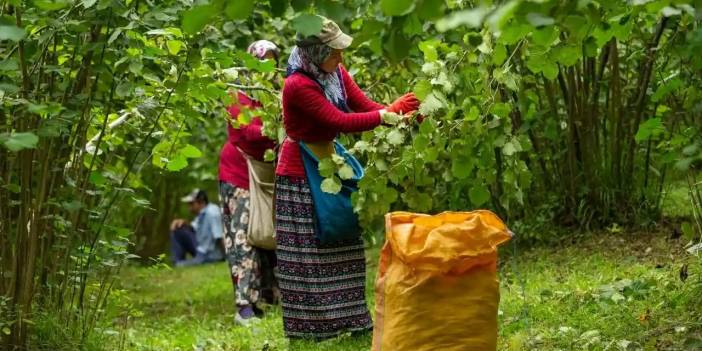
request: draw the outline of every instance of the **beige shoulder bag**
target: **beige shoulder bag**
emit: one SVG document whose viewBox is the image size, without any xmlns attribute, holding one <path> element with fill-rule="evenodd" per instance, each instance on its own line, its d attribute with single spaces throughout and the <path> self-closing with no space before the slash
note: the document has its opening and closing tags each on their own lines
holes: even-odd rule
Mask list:
<svg viewBox="0 0 702 351">
<path fill-rule="evenodd" d="M 239 148 L 238 149 L 247 161 L 249 180 L 249 191 L 250 195 L 249 212 L 249 220 L 247 238 L 249 243 L 253 246 L 273 251 L 276 247 L 276 243 L 274 221 L 274 211 L 273 206 L 275 174 L 274 164 L 256 160 Z"/>
</svg>

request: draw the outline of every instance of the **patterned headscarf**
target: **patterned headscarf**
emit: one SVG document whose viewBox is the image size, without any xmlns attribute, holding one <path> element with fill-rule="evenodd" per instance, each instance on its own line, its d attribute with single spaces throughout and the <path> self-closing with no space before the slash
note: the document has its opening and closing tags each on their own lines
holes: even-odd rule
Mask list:
<svg viewBox="0 0 702 351">
<path fill-rule="evenodd" d="M 314 44 L 316 45 L 304 46 L 302 47 L 298 46 L 294 47 L 288 60 L 287 73 L 288 76 L 296 72 L 300 72 L 315 80 L 322 88 L 327 99 L 341 110 L 346 112 L 350 111 L 346 101 L 343 84 L 341 80 L 340 72 L 338 68 L 335 72 L 329 73 L 323 71 L 318 67 L 332 54 L 332 48 L 323 44 Z"/>
<path fill-rule="evenodd" d="M 270 41 L 266 40 L 259 40 L 250 44 L 247 49 L 247 52 L 253 56 L 261 60 L 265 58 L 266 54 L 270 52 L 274 55 L 275 60 L 277 61 L 279 57 L 280 51 L 276 44 Z"/>
</svg>

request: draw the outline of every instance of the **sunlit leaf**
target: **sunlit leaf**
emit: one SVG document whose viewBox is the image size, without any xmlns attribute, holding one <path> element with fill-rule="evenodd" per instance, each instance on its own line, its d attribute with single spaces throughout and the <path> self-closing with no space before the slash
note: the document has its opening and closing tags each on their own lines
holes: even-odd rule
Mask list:
<svg viewBox="0 0 702 351">
<path fill-rule="evenodd" d="M 388 133 L 387 138 L 388 143 L 392 145 L 399 145 L 403 143 L 404 139 L 404 134 L 400 131 L 396 129 L 394 129 Z"/>
<path fill-rule="evenodd" d="M 345 164 L 339 169 L 338 173 L 340 178 L 344 180 L 350 179 L 354 177 L 355 175 L 354 169 L 349 165 Z"/>
<path fill-rule="evenodd" d="M 188 162 L 185 156 L 181 155 L 177 155 L 170 160 L 169 161 L 166 166 L 167 170 L 172 171 L 179 171 L 187 167 L 188 163 Z"/>
<path fill-rule="evenodd" d="M 179 40 L 168 40 L 166 43 L 168 50 L 171 55 L 177 55 L 180 51 L 183 45 L 183 42 Z"/>
<path fill-rule="evenodd" d="M 321 190 L 324 192 L 332 194 L 336 194 L 340 192 L 342 187 L 341 181 L 335 176 L 333 177 L 324 179 L 321 184 Z"/>
<path fill-rule="evenodd" d="M 202 153 L 199 149 L 194 146 L 190 144 L 189 144 L 180 150 L 180 152 L 184 157 L 189 158 L 197 158 L 202 157 Z"/>
</svg>

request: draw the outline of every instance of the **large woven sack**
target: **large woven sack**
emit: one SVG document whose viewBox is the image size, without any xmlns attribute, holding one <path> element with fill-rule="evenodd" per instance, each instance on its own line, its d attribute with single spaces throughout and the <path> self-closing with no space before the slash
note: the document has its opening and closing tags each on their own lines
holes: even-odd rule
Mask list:
<svg viewBox="0 0 702 351">
<path fill-rule="evenodd" d="M 373 343 L 373 351 L 391 351 L 400 350 L 485 351 L 496 350 L 498 329 L 497 321 L 499 298 L 499 284 L 496 271 L 497 263 L 497 246 L 509 240 L 512 235 L 503 222 L 491 211 L 475 211 L 471 212 L 447 212 L 434 216 L 401 212 L 386 214 L 386 242 L 382 250 L 376 284 L 376 316 Z"/>
<path fill-rule="evenodd" d="M 256 160 L 244 152 L 239 150 L 246 159 L 248 167 L 250 200 L 249 207 L 250 214 L 247 235 L 248 242 L 253 246 L 273 251 L 276 247 L 273 200 L 274 194 L 275 170 L 273 164 Z"/>
</svg>

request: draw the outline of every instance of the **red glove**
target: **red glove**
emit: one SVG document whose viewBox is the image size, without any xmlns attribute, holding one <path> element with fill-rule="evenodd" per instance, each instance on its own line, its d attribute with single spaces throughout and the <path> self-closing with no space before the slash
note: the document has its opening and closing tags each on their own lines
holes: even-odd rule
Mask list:
<svg viewBox="0 0 702 351">
<path fill-rule="evenodd" d="M 414 93 L 407 93 L 394 101 L 391 105 L 386 108 L 387 111 L 392 113 L 403 114 L 415 111 L 419 108 L 420 102 L 416 97 Z"/>
</svg>

